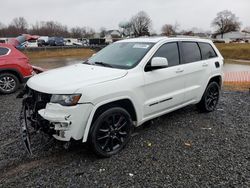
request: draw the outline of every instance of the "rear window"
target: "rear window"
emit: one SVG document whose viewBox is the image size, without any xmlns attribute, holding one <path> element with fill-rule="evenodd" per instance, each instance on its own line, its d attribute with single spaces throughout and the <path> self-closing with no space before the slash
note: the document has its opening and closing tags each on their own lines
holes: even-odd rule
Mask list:
<svg viewBox="0 0 250 188">
<path fill-rule="evenodd" d="M 199 47 L 197 43 L 195 42 L 182 42 L 182 47 L 183 57 L 184 63 L 189 63 L 199 61 L 201 60 L 201 55 Z"/>
<path fill-rule="evenodd" d="M 211 45 L 207 43 L 199 43 L 199 44 L 201 51 L 202 55 L 202 59 L 207 59 L 217 57 L 217 55 Z"/>
<path fill-rule="evenodd" d="M 9 52 L 9 49 L 8 48 L 0 47 L 0 56 L 5 55 Z"/>
</svg>

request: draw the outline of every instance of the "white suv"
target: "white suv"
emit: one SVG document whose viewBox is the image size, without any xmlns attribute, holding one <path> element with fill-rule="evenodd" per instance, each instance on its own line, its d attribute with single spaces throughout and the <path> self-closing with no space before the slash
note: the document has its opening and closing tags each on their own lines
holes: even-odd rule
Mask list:
<svg viewBox="0 0 250 188">
<path fill-rule="evenodd" d="M 209 40 L 190 38 L 171 38 L 161 37 L 159 38 L 139 38 L 124 40 L 111 44 L 83 63 L 48 71 L 33 77 L 27 82 L 25 97 L 23 101 L 22 123 L 23 137 L 29 152 L 30 148 L 27 126 L 31 125 L 35 129 L 48 133 L 58 140 L 62 141 L 79 140 L 90 142 L 94 152 L 101 156 L 108 157 L 120 151 L 129 141 L 133 128 L 138 126 L 149 120 L 191 104 L 196 104 L 203 111 L 210 112 L 215 110 L 219 97 L 222 80 L 222 74 L 223 58 L 213 43 Z"/>
</svg>

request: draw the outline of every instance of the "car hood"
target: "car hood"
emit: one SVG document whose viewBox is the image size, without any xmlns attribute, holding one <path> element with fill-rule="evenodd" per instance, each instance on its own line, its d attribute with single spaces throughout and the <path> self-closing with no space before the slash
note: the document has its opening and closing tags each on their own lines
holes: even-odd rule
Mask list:
<svg viewBox="0 0 250 188">
<path fill-rule="evenodd" d="M 83 64 L 77 64 L 75 65 L 69 66 L 51 70 L 43 72 L 43 73 L 36 75 L 29 79 L 27 83 L 28 87 L 40 92 L 54 94 L 68 94 L 75 93 L 78 89 L 82 89 L 86 86 L 100 83 L 116 79 L 123 77 L 127 74 L 126 70 L 112 68 L 106 67 L 98 66 Z"/>
</svg>

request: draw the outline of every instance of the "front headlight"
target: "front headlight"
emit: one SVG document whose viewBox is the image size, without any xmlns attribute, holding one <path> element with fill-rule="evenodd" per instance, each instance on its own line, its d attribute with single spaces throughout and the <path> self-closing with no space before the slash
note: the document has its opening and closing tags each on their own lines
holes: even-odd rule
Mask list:
<svg viewBox="0 0 250 188">
<path fill-rule="evenodd" d="M 77 104 L 81 97 L 81 94 L 64 95 L 59 95 L 55 94 L 56 95 L 52 95 L 50 102 L 53 103 L 57 103 L 62 105 L 63 106 L 73 106 Z"/>
</svg>

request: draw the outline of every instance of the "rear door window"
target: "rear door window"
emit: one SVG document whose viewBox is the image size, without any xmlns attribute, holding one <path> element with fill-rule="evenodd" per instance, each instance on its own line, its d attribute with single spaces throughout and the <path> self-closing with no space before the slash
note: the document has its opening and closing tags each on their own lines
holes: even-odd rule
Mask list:
<svg viewBox="0 0 250 188">
<path fill-rule="evenodd" d="M 182 42 L 182 54 L 184 63 L 190 63 L 198 61 L 202 60 L 201 59 L 201 55 L 199 47 L 197 43 L 195 42 Z"/>
<path fill-rule="evenodd" d="M 208 59 L 212 58 L 217 57 L 217 55 L 213 48 L 210 44 L 206 43 L 199 43 L 200 49 L 201 49 L 202 59 Z"/>
<path fill-rule="evenodd" d="M 6 55 L 9 51 L 9 49 L 8 48 L 0 47 L 0 56 Z"/>
<path fill-rule="evenodd" d="M 179 55 L 178 44 L 175 42 L 171 43 L 167 43 L 161 46 L 158 50 L 154 55 L 154 57 L 162 57 L 167 58 L 169 66 L 169 67 L 177 65 L 179 65 Z"/>
</svg>

